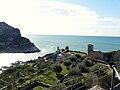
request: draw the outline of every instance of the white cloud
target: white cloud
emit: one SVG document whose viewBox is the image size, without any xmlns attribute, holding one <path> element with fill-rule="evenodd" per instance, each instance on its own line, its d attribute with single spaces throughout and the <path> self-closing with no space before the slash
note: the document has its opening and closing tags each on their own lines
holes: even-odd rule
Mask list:
<svg viewBox="0 0 120 90">
<path fill-rule="evenodd" d="M 1 16 L 0 14 L 1 19 L 6 21 L 10 24 L 19 28 L 20 28 L 22 33 L 33 34 L 87 34 L 97 23 L 98 18 L 97 14 L 93 11 L 92 11 L 85 7 L 78 5 L 69 4 L 60 2 L 45 2 L 41 1 L 37 2 L 30 0 L 13 0 L 9 1 L 5 0 L 1 0 L 0 8 L 1 8 L 0 10 L 2 14 Z"/>
<path fill-rule="evenodd" d="M 39 13 L 40 18 L 39 16 L 40 21 L 42 17 L 41 25 L 47 25 L 47 27 L 43 27 L 44 30 L 48 32 L 50 29 L 51 34 L 83 34 L 81 33 L 85 34 L 94 27 L 95 27 L 97 23 L 98 17 L 93 11 L 91 11 L 87 8 L 81 6 L 69 4 L 57 2 L 54 2 L 50 3 L 43 3 L 39 4 L 40 6 L 41 4 L 40 9 L 45 10 Z"/>
<path fill-rule="evenodd" d="M 9 0 L 11 1 L 5 0 L 0 0 L 0 20 L 5 21 L 9 24 L 15 27 L 17 27 L 21 30 L 22 34 L 54 34 L 77 35 L 95 35 L 102 34 L 101 31 L 104 32 L 104 31 L 110 29 L 109 26 L 110 24 L 113 29 L 117 26 L 119 27 L 115 29 L 117 33 L 120 26 L 116 25 L 115 19 L 113 17 L 109 17 L 101 18 L 94 11 L 89 9 L 89 8 L 79 5 L 72 4 L 56 1 L 52 1 L 44 0 L 46 1 L 38 0 L 40 1 L 34 0 Z M 105 34 L 109 34 L 109 31 L 108 33 Z M 113 31 L 112 29 L 111 32 Z M 114 21 L 114 25 L 113 23 Z"/>
<path fill-rule="evenodd" d="M 102 18 L 101 21 L 106 22 L 110 22 L 115 20 L 115 18 L 111 17 L 104 17 L 106 18 Z"/>
<path fill-rule="evenodd" d="M 116 19 L 112 17 L 104 17 L 106 18 L 102 18 L 99 22 L 99 25 L 97 30 L 97 34 L 95 35 L 99 34 L 101 35 L 112 36 L 120 36 L 120 20 L 118 19 Z"/>
</svg>

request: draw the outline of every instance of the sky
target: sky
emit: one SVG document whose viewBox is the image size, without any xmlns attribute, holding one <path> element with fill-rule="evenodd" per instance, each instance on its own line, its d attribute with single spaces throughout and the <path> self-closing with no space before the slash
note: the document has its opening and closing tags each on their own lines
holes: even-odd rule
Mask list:
<svg viewBox="0 0 120 90">
<path fill-rule="evenodd" d="M 21 32 L 24 36 L 24 34 L 30 35 L 32 34 L 43 35 L 80 35 L 99 36 L 120 36 L 120 0 L 0 0 L 0 22 L 4 22 L 3 21 L 16 28 L 19 28 Z"/>
</svg>

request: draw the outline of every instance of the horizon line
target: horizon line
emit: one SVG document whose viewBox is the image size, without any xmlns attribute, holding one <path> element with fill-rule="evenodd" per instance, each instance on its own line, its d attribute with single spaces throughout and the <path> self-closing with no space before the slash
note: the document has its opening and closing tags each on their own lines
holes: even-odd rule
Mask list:
<svg viewBox="0 0 120 90">
<path fill-rule="evenodd" d="M 111 36 L 113 35 L 73 35 L 61 34 L 62 35 L 58 34 L 23 34 L 21 35 L 30 36 L 41 36 L 39 35 L 44 36 L 87 36 L 100 37 L 120 37 L 120 36 L 116 35 Z"/>
</svg>

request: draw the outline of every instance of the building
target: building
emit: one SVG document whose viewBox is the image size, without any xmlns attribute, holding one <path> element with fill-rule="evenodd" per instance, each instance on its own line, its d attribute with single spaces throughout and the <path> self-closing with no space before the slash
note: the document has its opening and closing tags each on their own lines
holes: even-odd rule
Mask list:
<svg viewBox="0 0 120 90">
<path fill-rule="evenodd" d="M 88 56 L 89 54 L 89 53 L 95 51 L 93 49 L 93 45 L 92 44 L 88 44 Z"/>
<path fill-rule="evenodd" d="M 95 51 L 94 50 L 94 46 L 92 44 L 88 44 L 88 56 L 92 57 L 103 60 L 108 61 L 108 62 L 112 60 L 116 60 L 120 61 L 120 50 L 116 51 L 107 52 Z"/>
</svg>

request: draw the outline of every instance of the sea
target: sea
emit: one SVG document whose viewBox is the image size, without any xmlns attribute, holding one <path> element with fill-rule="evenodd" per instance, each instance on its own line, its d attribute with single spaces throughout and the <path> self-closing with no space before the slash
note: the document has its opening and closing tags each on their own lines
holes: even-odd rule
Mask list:
<svg viewBox="0 0 120 90">
<path fill-rule="evenodd" d="M 0 69 L 3 66 L 10 66 L 12 62 L 13 63 L 17 61 L 26 61 L 34 59 L 36 59 L 40 56 L 41 57 L 45 55 L 46 54 L 53 52 L 55 52 L 58 46 L 61 49 L 66 48 L 64 47 L 69 46 L 70 50 L 80 51 L 82 52 L 86 52 L 87 54 L 87 45 L 89 44 L 93 44 L 94 46 L 94 50 L 97 51 L 108 52 L 118 50 L 120 50 L 120 37 L 97 36 L 76 36 L 70 35 L 72 36 L 64 35 L 26 35 L 25 37 L 29 38 L 31 42 L 35 44 L 41 51 L 42 52 L 36 53 L 30 53 L 26 54 L 22 53 L 1 53 L 0 56 Z"/>
</svg>

